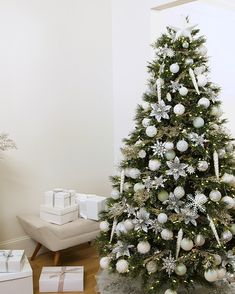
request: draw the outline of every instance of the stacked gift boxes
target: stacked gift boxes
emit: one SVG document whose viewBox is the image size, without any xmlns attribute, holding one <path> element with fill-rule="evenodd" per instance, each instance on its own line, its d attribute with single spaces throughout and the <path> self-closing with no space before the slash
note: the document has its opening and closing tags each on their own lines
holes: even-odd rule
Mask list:
<svg viewBox="0 0 235 294">
<path fill-rule="evenodd" d="M 14 294 L 19 293 L 29 294 L 33 294 L 32 270 L 28 260 L 25 255 L 24 250 L 0 250 L 0 293 Z"/>
<path fill-rule="evenodd" d="M 40 206 L 40 218 L 48 222 L 53 223 L 58 225 L 62 225 L 72 221 L 77 220 L 78 216 L 78 205 L 76 202 L 76 192 L 73 190 L 57 189 L 53 189 L 55 190 L 45 192 L 44 199 L 44 204 Z"/>
</svg>

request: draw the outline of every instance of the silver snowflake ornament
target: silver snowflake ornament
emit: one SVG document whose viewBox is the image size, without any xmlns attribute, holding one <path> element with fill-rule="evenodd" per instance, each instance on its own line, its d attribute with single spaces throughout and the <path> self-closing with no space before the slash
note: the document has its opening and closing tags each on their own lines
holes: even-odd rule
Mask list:
<svg viewBox="0 0 235 294">
<path fill-rule="evenodd" d="M 165 208 L 168 210 L 173 210 L 177 213 L 180 213 L 180 208 L 184 203 L 184 202 L 177 198 L 174 194 L 174 193 L 171 192 L 169 195 L 169 198 L 165 201 L 163 203 L 165 206 L 166 204 L 169 205 Z"/>
<path fill-rule="evenodd" d="M 153 220 L 149 229 L 152 229 L 156 234 L 160 233 L 163 229 L 162 224 L 158 222 L 158 220 L 156 219 L 154 220 Z"/>
<path fill-rule="evenodd" d="M 197 214 L 195 214 L 193 210 L 192 210 L 188 207 L 184 208 L 183 207 L 180 211 L 184 219 L 185 224 L 187 225 L 191 223 L 195 226 L 197 226 L 197 222 L 196 219 L 200 216 Z"/>
<path fill-rule="evenodd" d="M 151 116 L 155 117 L 158 122 L 161 122 L 161 119 L 169 119 L 169 115 L 168 114 L 171 108 L 171 106 L 164 104 L 166 103 L 162 100 L 158 103 L 151 104 L 152 110 L 150 114 L 150 116 Z"/>
<path fill-rule="evenodd" d="M 169 86 L 171 90 L 172 93 L 174 93 L 178 91 L 181 86 L 181 84 L 177 81 L 171 81 L 171 85 Z"/>
<path fill-rule="evenodd" d="M 170 48 L 169 49 L 167 44 L 166 43 L 164 47 L 160 47 L 158 50 L 158 55 L 162 56 L 165 60 L 166 57 L 168 57 L 172 58 L 175 54 L 174 50 Z"/>
<path fill-rule="evenodd" d="M 142 230 L 147 233 L 148 231 L 148 229 L 152 222 L 150 219 L 150 215 L 146 210 L 145 208 L 140 208 L 140 209 L 137 213 L 136 219 L 133 220 L 133 224 L 135 225 L 135 230 Z"/>
<path fill-rule="evenodd" d="M 199 194 L 197 194 L 196 197 L 194 197 L 190 194 L 189 193 L 186 197 L 189 202 L 186 203 L 185 208 L 190 208 L 192 209 L 194 214 L 198 214 L 198 211 L 205 213 L 206 211 L 206 207 L 204 206 L 205 202 L 206 201 L 201 201 L 197 199 L 197 195 L 201 195 Z"/>
<path fill-rule="evenodd" d="M 191 165 L 189 165 L 186 170 L 187 170 L 187 173 L 190 174 L 194 174 L 195 172 L 195 168 Z"/>
<path fill-rule="evenodd" d="M 187 175 L 185 170 L 188 166 L 188 164 L 180 163 L 180 161 L 178 157 L 175 157 L 174 161 L 167 161 L 167 165 L 169 168 L 170 169 L 166 171 L 166 174 L 169 175 L 173 176 L 176 181 L 178 180 L 180 176 L 182 177 L 186 177 L 186 175 Z"/>
<path fill-rule="evenodd" d="M 168 272 L 169 278 L 174 271 L 175 271 L 176 267 L 176 261 L 172 256 L 171 250 L 170 253 L 168 257 L 162 259 L 163 261 L 163 265 L 162 270 L 166 270 L 167 274 Z"/>
<path fill-rule="evenodd" d="M 153 189 L 154 182 L 149 175 L 147 178 L 143 180 L 145 188 L 146 188 L 148 192 L 149 192 L 152 187 Z"/>
<path fill-rule="evenodd" d="M 116 256 L 116 259 L 120 258 L 118 257 L 126 256 L 130 257 L 130 253 L 129 249 L 133 248 L 134 246 L 135 245 L 131 245 L 121 242 L 123 241 L 118 241 L 113 250 L 112 249 L 112 254 L 113 252 Z"/>
<path fill-rule="evenodd" d="M 165 143 L 161 142 L 158 139 L 157 141 L 151 148 L 153 151 L 153 155 L 157 155 L 161 157 L 164 157 L 165 152 L 166 154 L 167 149 L 165 147 Z"/>
<path fill-rule="evenodd" d="M 153 183 L 153 187 L 156 189 L 160 188 L 158 187 L 162 187 L 166 186 L 164 184 L 165 181 L 166 183 L 166 179 L 164 179 L 162 175 L 159 177 L 154 177 Z"/>
<path fill-rule="evenodd" d="M 189 134 L 188 137 L 196 146 L 199 146 L 204 147 L 204 143 L 208 141 L 208 140 L 205 139 L 205 134 L 199 135 L 197 133 L 193 132 Z"/>
</svg>

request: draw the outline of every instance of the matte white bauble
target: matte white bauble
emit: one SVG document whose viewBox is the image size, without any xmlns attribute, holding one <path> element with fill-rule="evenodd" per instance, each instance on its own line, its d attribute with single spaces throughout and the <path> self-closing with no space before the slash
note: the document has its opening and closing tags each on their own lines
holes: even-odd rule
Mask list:
<svg viewBox="0 0 235 294">
<path fill-rule="evenodd" d="M 215 262 L 216 265 L 220 265 L 222 261 L 222 259 L 220 255 L 216 254 L 212 255 L 214 256 Z"/>
<path fill-rule="evenodd" d="M 180 276 L 182 276 L 186 274 L 187 270 L 186 266 L 182 263 L 180 263 L 180 264 L 176 266 L 175 271 L 176 274 Z"/>
<path fill-rule="evenodd" d="M 151 171 L 155 171 L 159 169 L 161 165 L 161 162 L 159 160 L 153 159 L 155 160 L 150 160 L 148 166 Z"/>
<path fill-rule="evenodd" d="M 210 102 L 209 99 L 202 97 L 204 98 L 199 99 L 198 104 L 198 106 L 203 106 L 201 107 L 208 108 L 210 106 Z"/>
<path fill-rule="evenodd" d="M 116 266 L 116 270 L 120 273 L 124 273 L 128 271 L 129 264 L 126 260 L 122 259 L 121 259 L 117 261 Z"/>
<path fill-rule="evenodd" d="M 132 184 L 128 182 L 125 182 L 124 185 L 123 189 L 124 187 L 124 191 L 128 191 L 132 186 Z"/>
<path fill-rule="evenodd" d="M 134 186 L 134 191 L 136 192 L 144 189 L 146 187 L 141 183 L 136 183 Z"/>
<path fill-rule="evenodd" d="M 149 137 L 153 137 L 157 134 L 157 130 L 155 126 L 148 126 L 146 129 L 146 135 Z"/>
<path fill-rule="evenodd" d="M 168 289 L 163 293 L 166 294 L 177 294 L 177 292 L 173 290 L 169 289 Z"/>
<path fill-rule="evenodd" d="M 230 230 L 234 236 L 235 234 L 235 224 L 233 224 L 230 226 Z"/>
<path fill-rule="evenodd" d="M 175 63 L 170 66 L 170 70 L 172 73 L 176 73 L 179 72 L 180 67 L 179 67 L 178 63 Z"/>
<path fill-rule="evenodd" d="M 99 223 L 101 224 L 99 226 L 101 231 L 105 232 L 109 231 L 109 223 L 107 221 L 103 221 Z"/>
<path fill-rule="evenodd" d="M 225 268 L 220 268 L 218 269 L 217 270 L 217 279 L 220 280 L 224 279 L 227 273 Z"/>
<path fill-rule="evenodd" d="M 199 234 L 195 236 L 194 240 L 194 244 L 197 246 L 203 246 L 205 243 L 205 239 L 203 235 Z"/>
<path fill-rule="evenodd" d="M 225 148 L 220 149 L 218 151 L 218 155 L 221 160 L 222 157 L 223 159 L 226 154 L 226 152 Z"/>
<path fill-rule="evenodd" d="M 140 175 L 140 170 L 136 168 L 131 168 L 129 172 L 130 177 L 134 179 L 137 179 Z"/>
<path fill-rule="evenodd" d="M 179 199 L 183 197 L 184 197 L 185 193 L 185 191 L 183 187 L 181 186 L 177 186 L 174 190 L 174 195 L 177 196 L 175 197 Z"/>
<path fill-rule="evenodd" d="M 204 69 L 204 68 L 200 66 L 201 67 L 196 67 L 194 70 L 195 75 L 199 75 L 203 73 Z"/>
<path fill-rule="evenodd" d="M 215 282 L 217 279 L 217 271 L 215 270 L 209 270 L 205 272 L 204 275 L 205 279 L 209 282 Z"/>
<path fill-rule="evenodd" d="M 221 236 L 223 241 L 227 242 L 231 241 L 233 237 L 232 233 L 228 230 L 226 232 L 225 230 L 222 234 L 222 236 Z"/>
<path fill-rule="evenodd" d="M 139 140 L 135 142 L 136 147 L 137 146 L 142 144 L 143 142 L 140 140 Z"/>
<path fill-rule="evenodd" d="M 146 153 L 145 150 L 140 150 L 138 154 L 139 158 L 145 158 L 146 157 Z"/>
<path fill-rule="evenodd" d="M 166 214 L 165 213 L 161 213 L 159 214 L 157 219 L 159 223 L 163 224 L 167 222 L 168 218 Z"/>
<path fill-rule="evenodd" d="M 184 114 L 185 110 L 185 109 L 184 105 L 180 104 L 178 104 L 174 106 L 173 110 L 175 114 L 179 116 L 180 115 Z"/>
<path fill-rule="evenodd" d="M 107 269 L 109 266 L 110 262 L 110 258 L 108 257 L 102 257 L 100 260 L 100 267 L 103 269 Z"/>
<path fill-rule="evenodd" d="M 124 226 L 127 231 L 131 231 L 134 227 L 134 225 L 132 221 L 133 220 L 128 219 L 124 221 Z"/>
<path fill-rule="evenodd" d="M 222 200 L 226 205 L 227 209 L 232 209 L 234 207 L 235 203 L 234 199 L 233 198 L 229 196 L 226 196 L 222 198 Z"/>
<path fill-rule="evenodd" d="M 222 116 L 223 112 L 221 108 L 222 107 L 217 106 L 213 106 L 211 109 L 211 114 L 214 116 L 218 117 Z"/>
<path fill-rule="evenodd" d="M 155 273 L 157 270 L 157 266 L 156 262 L 152 261 L 150 261 L 146 264 L 146 268 L 149 273 Z"/>
<path fill-rule="evenodd" d="M 209 199 L 210 197 L 211 201 L 216 202 L 220 201 L 222 196 L 221 195 L 220 191 L 216 190 L 212 190 L 209 195 Z"/>
<path fill-rule="evenodd" d="M 130 168 L 126 168 L 125 171 L 125 175 L 126 177 L 130 177 Z"/>
<path fill-rule="evenodd" d="M 227 144 L 226 147 L 226 151 L 229 152 L 233 152 L 234 148 L 234 146 L 231 142 Z"/>
<path fill-rule="evenodd" d="M 178 141 L 176 146 L 177 150 L 181 152 L 185 152 L 188 148 L 188 144 L 185 140 L 181 140 L 179 141 Z"/>
<path fill-rule="evenodd" d="M 138 243 L 137 247 L 137 251 L 141 254 L 145 254 L 149 252 L 151 247 L 148 241 L 142 241 Z"/>
<path fill-rule="evenodd" d="M 197 167 L 198 170 L 201 171 L 206 171 L 208 169 L 209 165 L 207 161 L 199 161 Z"/>
<path fill-rule="evenodd" d="M 116 200 L 117 199 L 121 198 L 120 197 L 120 193 L 117 189 L 113 189 L 111 192 L 111 197 Z"/>
<path fill-rule="evenodd" d="M 142 121 L 142 125 L 145 127 L 149 126 L 151 120 L 148 118 L 144 118 Z"/>
<path fill-rule="evenodd" d="M 174 143 L 172 142 L 167 141 L 167 143 L 166 141 L 164 145 L 166 150 L 172 150 L 174 147 Z"/>
<path fill-rule="evenodd" d="M 163 190 L 159 192 L 158 195 L 158 199 L 162 202 L 167 201 L 165 200 L 169 199 L 169 193 L 167 191 Z"/>
<path fill-rule="evenodd" d="M 194 62 L 194 60 L 190 58 L 188 58 L 185 60 L 185 64 L 188 65 L 192 65 Z"/>
<path fill-rule="evenodd" d="M 205 204 L 208 200 L 208 198 L 203 194 L 197 194 L 195 197 L 196 204 L 197 203 L 202 205 Z"/>
<path fill-rule="evenodd" d="M 199 47 L 198 50 L 201 55 L 204 56 L 207 54 L 207 48 L 203 45 Z"/>
<path fill-rule="evenodd" d="M 164 240 L 169 240 L 173 239 L 173 232 L 167 229 L 163 229 L 161 233 L 161 238 Z"/>
<path fill-rule="evenodd" d="M 193 247 L 194 245 L 192 240 L 187 238 L 183 238 L 181 242 L 181 248 L 186 251 L 190 251 Z"/>
<path fill-rule="evenodd" d="M 186 96 L 188 93 L 188 89 L 185 87 L 180 87 L 179 90 L 179 94 L 182 96 Z"/>
<path fill-rule="evenodd" d="M 204 119 L 200 117 L 196 117 L 193 121 L 193 126 L 196 128 L 200 128 L 204 126 Z"/>
<path fill-rule="evenodd" d="M 185 40 L 182 44 L 182 47 L 186 49 L 189 47 L 189 43 L 186 41 Z"/>
<path fill-rule="evenodd" d="M 144 110 L 147 111 L 150 109 L 150 104 L 148 102 L 144 101 L 144 103 L 143 101 L 141 105 Z"/>
<path fill-rule="evenodd" d="M 162 78 L 158 78 L 156 82 L 159 83 L 160 83 L 161 86 L 165 85 L 164 84 L 164 80 Z"/>
<path fill-rule="evenodd" d="M 166 151 L 164 155 L 167 160 L 173 160 L 175 158 L 176 154 L 174 150 L 170 150 Z"/>
<path fill-rule="evenodd" d="M 207 82 L 208 84 L 208 79 L 205 75 L 201 74 L 197 76 L 197 83 L 199 87 L 202 87 L 206 86 Z"/>
</svg>

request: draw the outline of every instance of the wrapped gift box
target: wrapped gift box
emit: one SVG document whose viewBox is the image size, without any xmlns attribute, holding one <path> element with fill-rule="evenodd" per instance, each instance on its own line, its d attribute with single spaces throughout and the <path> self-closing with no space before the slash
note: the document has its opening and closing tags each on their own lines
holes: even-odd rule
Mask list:
<svg viewBox="0 0 235 294">
<path fill-rule="evenodd" d="M 0 272 L 3 273 L 20 272 L 22 269 L 24 264 L 25 258 L 24 250 L 0 250 Z"/>
<path fill-rule="evenodd" d="M 75 201 L 76 195 L 76 191 L 74 190 L 57 189 L 53 189 L 55 190 L 45 192 L 44 201 L 44 205 L 48 206 L 49 207 L 62 208 L 66 208 L 72 206 L 76 204 L 76 199 Z"/>
<path fill-rule="evenodd" d="M 41 205 L 40 208 L 40 218 L 48 222 L 60 225 L 66 224 L 67 223 L 78 219 L 78 206 L 76 203 L 75 205 L 65 208 L 61 208 L 49 207 L 45 205 Z"/>
<path fill-rule="evenodd" d="M 24 265 L 21 271 L 16 273 L 0 273 L 0 293 L 3 294 L 14 294 L 18 293 L 27 294 L 33 294 L 32 270 L 30 265 L 26 257 L 25 258 Z"/>
<path fill-rule="evenodd" d="M 43 267 L 40 277 L 39 282 L 39 291 L 42 292 L 71 292 L 84 291 L 84 270 L 83 266 L 68 266 L 64 267 Z"/>
<path fill-rule="evenodd" d="M 80 216 L 86 219 L 99 220 L 99 215 L 101 211 L 105 210 L 107 197 L 104 197 L 95 195 L 81 194 L 77 194 L 77 202 L 79 206 L 79 210 Z"/>
</svg>

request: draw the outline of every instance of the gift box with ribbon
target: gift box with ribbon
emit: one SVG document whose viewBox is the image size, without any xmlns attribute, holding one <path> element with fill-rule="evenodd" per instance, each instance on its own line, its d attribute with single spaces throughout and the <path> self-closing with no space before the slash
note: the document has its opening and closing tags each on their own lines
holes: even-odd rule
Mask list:
<svg viewBox="0 0 235 294">
<path fill-rule="evenodd" d="M 82 266 L 66 266 L 62 267 L 43 267 L 40 277 L 39 282 L 39 291 L 42 292 L 69 292 L 84 291 L 84 267 Z"/>
<path fill-rule="evenodd" d="M 2 273 L 15 272 L 19 272 L 21 271 L 24 264 L 25 258 L 24 250 L 0 250 L 0 272 Z"/>
<path fill-rule="evenodd" d="M 66 208 L 74 205 L 76 201 L 75 202 L 76 192 L 75 190 L 56 189 L 54 189 L 54 190 L 45 192 L 44 201 L 44 205 L 48 206 L 49 207 L 62 208 Z"/>
</svg>

